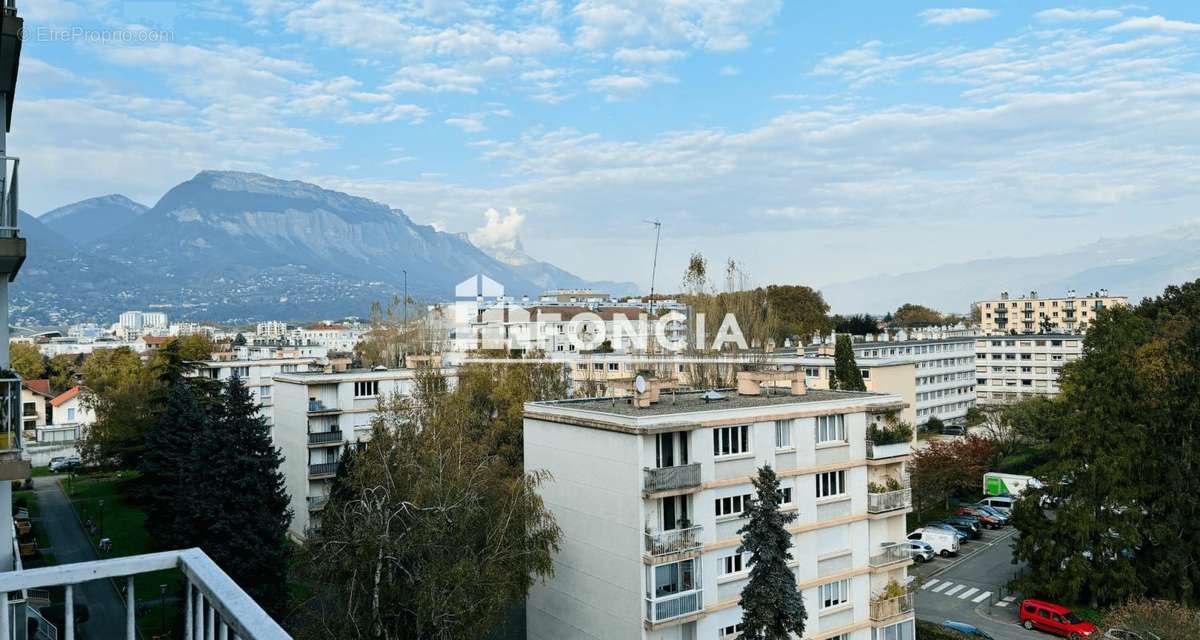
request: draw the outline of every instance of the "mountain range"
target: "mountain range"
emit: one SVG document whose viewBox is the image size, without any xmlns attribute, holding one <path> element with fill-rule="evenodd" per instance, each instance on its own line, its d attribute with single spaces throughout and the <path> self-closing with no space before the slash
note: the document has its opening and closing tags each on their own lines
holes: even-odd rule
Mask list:
<svg viewBox="0 0 1200 640">
<path fill-rule="evenodd" d="M 406 278 L 409 296 L 421 301 L 450 300 L 456 284 L 480 272 L 501 283 L 509 295 L 536 295 L 549 288 L 598 287 L 617 295 L 637 293 L 632 283 L 592 283 L 549 264 L 528 258 L 500 260 L 472 244 L 464 234 L 447 233 L 413 222 L 401 209 L 309 184 L 244 172 L 204 171 L 170 190 L 150 209 L 119 195 L 90 199 L 48 212 L 39 218 L 21 215 L 21 230 L 29 242 L 28 259 L 11 291 L 13 316 L 31 323 L 57 323 L 90 320 L 108 322 L 126 308 L 152 308 L 167 311 L 171 316 L 240 323 L 269 318 L 308 319 L 364 315 L 373 301 L 386 301 L 401 293 Z"/>
<path fill-rule="evenodd" d="M 1044 297 L 1063 294 L 1072 288 L 1081 294 L 1107 288 L 1113 295 L 1126 295 L 1132 303 L 1161 294 L 1166 285 L 1183 283 L 1200 277 L 1200 223 L 1190 223 L 1156 233 L 1117 239 L 1106 239 L 1058 253 L 1035 256 L 983 259 L 941 266 L 917 272 L 877 276 L 819 287 L 834 313 L 885 313 L 909 302 L 921 304 L 946 312 L 966 313 L 975 300 L 998 297 L 1001 292 L 1008 291 L 1014 296 L 1036 291 Z"/>
</svg>

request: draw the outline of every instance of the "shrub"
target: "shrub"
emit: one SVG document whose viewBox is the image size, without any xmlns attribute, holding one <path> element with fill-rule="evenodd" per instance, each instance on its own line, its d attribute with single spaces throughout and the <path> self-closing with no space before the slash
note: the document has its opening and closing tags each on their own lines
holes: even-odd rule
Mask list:
<svg viewBox="0 0 1200 640">
<path fill-rule="evenodd" d="M 882 426 L 872 425 L 868 428 L 867 435 L 867 439 L 872 441 L 876 445 L 884 445 L 901 443 L 910 441 L 912 436 L 912 427 L 906 423 L 902 422 L 897 422 L 893 424 Z"/>
</svg>

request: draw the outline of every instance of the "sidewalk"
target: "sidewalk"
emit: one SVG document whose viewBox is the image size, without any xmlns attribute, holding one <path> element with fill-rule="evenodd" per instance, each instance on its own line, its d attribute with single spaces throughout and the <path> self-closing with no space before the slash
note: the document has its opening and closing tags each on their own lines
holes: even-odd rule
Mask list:
<svg viewBox="0 0 1200 640">
<path fill-rule="evenodd" d="M 46 530 L 58 564 L 67 564 L 98 559 L 82 526 L 73 511 L 66 496 L 55 477 L 34 478 L 34 489 L 37 493 L 41 512 L 42 525 Z M 125 637 L 125 604 L 109 580 L 87 582 L 76 586 L 74 596 L 76 604 L 87 604 L 91 620 L 79 626 L 78 638 L 106 639 Z"/>
</svg>

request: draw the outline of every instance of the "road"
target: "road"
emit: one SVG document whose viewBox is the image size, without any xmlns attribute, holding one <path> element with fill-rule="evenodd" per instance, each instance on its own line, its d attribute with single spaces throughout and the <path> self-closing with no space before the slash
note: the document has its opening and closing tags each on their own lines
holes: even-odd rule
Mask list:
<svg viewBox="0 0 1200 640">
<path fill-rule="evenodd" d="M 58 564 L 65 564 L 98 559 L 82 526 L 72 510 L 66 496 L 55 477 L 40 477 L 33 480 L 41 513 L 42 525 L 46 531 Z M 108 579 L 79 584 L 74 591 L 75 603 L 88 605 L 90 620 L 78 627 L 79 632 L 76 637 L 100 639 L 125 637 L 125 609 L 124 602 Z"/>
<path fill-rule="evenodd" d="M 914 567 L 910 572 L 921 579 L 921 587 L 917 590 L 916 611 L 918 619 L 936 623 L 952 620 L 973 625 L 983 630 L 998 640 L 1053 640 L 1052 636 L 1021 628 L 1017 623 L 1017 605 L 1020 595 L 1010 595 L 1004 587 L 1015 576 L 1017 567 L 1011 563 L 1013 528 L 997 531 L 984 531 L 984 537 L 963 546 L 959 558 L 939 559 Z"/>
</svg>

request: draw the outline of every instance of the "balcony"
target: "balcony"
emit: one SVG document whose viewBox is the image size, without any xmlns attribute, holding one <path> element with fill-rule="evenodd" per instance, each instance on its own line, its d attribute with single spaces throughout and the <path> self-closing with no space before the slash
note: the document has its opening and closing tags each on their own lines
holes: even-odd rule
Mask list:
<svg viewBox="0 0 1200 640">
<path fill-rule="evenodd" d="M 338 462 L 329 462 L 327 463 L 318 463 L 309 465 L 309 479 L 316 479 L 332 477 L 336 475 L 338 466 Z"/>
<path fill-rule="evenodd" d="M 20 450 L 20 438 L 23 427 L 22 419 L 23 407 L 21 400 L 21 381 L 19 376 L 13 371 L 0 370 L 0 452 Z"/>
<path fill-rule="evenodd" d="M 703 593 L 701 589 L 655 598 L 646 598 L 646 620 L 653 624 L 665 622 L 698 612 L 703 609 Z"/>
<path fill-rule="evenodd" d="M 699 486 L 701 482 L 701 471 L 699 462 L 686 465 L 644 469 L 644 491 L 649 492 L 665 491 L 695 487 Z"/>
<path fill-rule="evenodd" d="M 887 444 L 876 444 L 870 440 L 866 440 L 866 458 L 872 460 L 881 460 L 896 457 L 911 455 L 911 447 L 909 441 Z"/>
<path fill-rule="evenodd" d="M 908 561 L 912 559 L 912 550 L 909 544 L 905 543 L 889 543 L 881 546 L 880 552 L 871 556 L 869 560 L 869 565 L 874 568 L 884 567 L 889 565 Z"/>
<path fill-rule="evenodd" d="M 685 528 L 644 533 L 646 554 L 651 557 L 656 557 L 699 549 L 701 545 L 700 538 L 702 527 L 698 525 Z"/>
<path fill-rule="evenodd" d="M 18 178 L 19 158 L 4 156 L 0 158 L 3 175 L 0 179 L 0 187 L 3 191 L 0 195 L 0 274 L 5 274 L 10 282 L 15 278 L 25 259 L 27 251 L 26 239 L 19 237 L 18 218 L 19 205 L 18 200 Z"/>
<path fill-rule="evenodd" d="M 868 493 L 868 513 L 874 514 L 910 508 L 912 504 L 912 493 L 910 488 L 880 493 Z"/>
<path fill-rule="evenodd" d="M 329 497 L 326 495 L 322 495 L 318 496 L 309 496 L 307 499 L 308 507 L 309 511 L 319 511 L 323 509 L 328 501 Z"/>
<path fill-rule="evenodd" d="M 308 435 L 308 443 L 310 446 L 315 445 L 333 446 L 340 445 L 343 440 L 343 435 L 340 429 L 321 432 L 310 432 Z"/>
<path fill-rule="evenodd" d="M 869 615 L 871 620 L 876 622 L 889 620 L 913 612 L 913 594 L 910 592 L 900 596 L 887 599 L 879 600 L 872 599 L 870 606 L 870 611 Z"/>
<path fill-rule="evenodd" d="M 185 630 L 186 638 L 239 638 L 243 640 L 287 640 L 291 637 L 200 549 L 190 549 L 0 573 L 0 640 L 12 640 L 9 618 L 9 593 L 64 586 L 65 611 L 69 617 L 74 610 L 74 586 L 89 581 L 126 578 L 126 630 L 123 636 L 129 640 L 137 638 L 134 576 L 151 572 L 178 568 L 186 577 Z M 63 630 L 67 638 L 73 638 L 73 624 L 67 624 Z"/>
<path fill-rule="evenodd" d="M 310 398 L 307 412 L 309 416 L 318 415 L 334 415 L 342 412 L 337 407 L 329 406 L 322 401 Z"/>
</svg>

